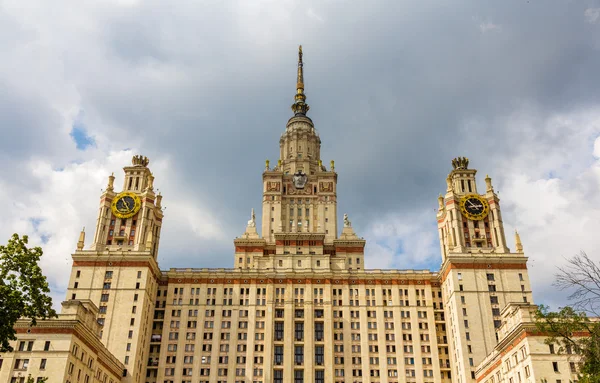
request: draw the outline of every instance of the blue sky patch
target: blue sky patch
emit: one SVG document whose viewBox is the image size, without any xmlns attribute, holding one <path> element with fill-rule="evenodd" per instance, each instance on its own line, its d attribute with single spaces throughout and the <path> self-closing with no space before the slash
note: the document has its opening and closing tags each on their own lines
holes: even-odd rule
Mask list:
<svg viewBox="0 0 600 383">
<path fill-rule="evenodd" d="M 75 122 L 72 127 L 70 134 L 76 144 L 77 149 L 82 151 L 86 149 L 91 146 L 95 146 L 95 142 L 94 138 L 88 135 L 84 125 L 80 122 Z"/>
</svg>

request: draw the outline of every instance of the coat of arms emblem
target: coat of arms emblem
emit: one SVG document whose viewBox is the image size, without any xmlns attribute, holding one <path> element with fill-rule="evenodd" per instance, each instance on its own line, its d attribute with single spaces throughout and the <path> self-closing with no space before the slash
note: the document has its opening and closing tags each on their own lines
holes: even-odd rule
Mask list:
<svg viewBox="0 0 600 383">
<path fill-rule="evenodd" d="M 296 189 L 303 189 L 307 183 L 308 179 L 307 175 L 301 170 L 298 170 L 293 176 L 293 183 Z"/>
</svg>

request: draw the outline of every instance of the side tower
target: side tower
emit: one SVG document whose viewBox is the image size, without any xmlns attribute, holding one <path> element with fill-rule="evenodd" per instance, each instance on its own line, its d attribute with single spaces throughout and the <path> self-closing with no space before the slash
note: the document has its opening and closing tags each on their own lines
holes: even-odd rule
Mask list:
<svg viewBox="0 0 600 383">
<path fill-rule="evenodd" d="M 494 190 L 489 176 L 485 177 L 486 187 L 484 194 L 478 192 L 475 175 L 477 170 L 468 168 L 469 159 L 459 157 L 452 161 L 453 168 L 447 179 L 447 188 L 445 196 L 440 195 L 437 217 L 442 259 L 440 274 L 448 328 L 453 377 L 455 382 L 467 382 L 475 380 L 475 368 L 496 346 L 498 339 L 497 331 L 501 324 L 500 312 L 510 303 L 531 302 L 532 298 L 526 263 L 520 240 L 516 233 L 517 252 L 510 252 L 506 244 L 499 199 Z"/>
<path fill-rule="evenodd" d="M 160 195 L 155 195 L 153 183 L 154 178 L 148 167 L 149 160 L 142 156 L 133 156 L 132 165 L 124 168 L 124 184 L 121 193 L 114 190 L 114 175 L 109 176 L 108 185 L 100 198 L 100 205 L 94 240 L 89 250 L 84 250 L 85 232 L 81 233 L 76 252 L 72 255 L 73 265 L 67 292 L 67 299 L 89 299 L 99 307 L 98 322 L 101 326 L 100 336 L 103 343 L 124 365 L 123 382 L 144 382 L 150 334 L 152 330 L 152 316 L 160 271 L 156 261 L 163 215 Z"/>
</svg>

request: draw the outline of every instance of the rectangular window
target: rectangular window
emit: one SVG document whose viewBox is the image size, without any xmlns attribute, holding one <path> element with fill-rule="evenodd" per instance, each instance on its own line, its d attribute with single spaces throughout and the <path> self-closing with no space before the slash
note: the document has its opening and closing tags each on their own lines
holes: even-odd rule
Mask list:
<svg viewBox="0 0 600 383">
<path fill-rule="evenodd" d="M 304 337 L 304 323 L 302 322 L 296 322 L 295 325 L 295 340 L 298 341 L 302 341 Z"/>
<path fill-rule="evenodd" d="M 43 370 L 47 367 L 46 366 L 47 359 L 41 359 L 40 364 L 39 370 Z"/>
<path fill-rule="evenodd" d="M 44 345 L 44 351 L 49 351 L 50 349 L 51 342 L 50 341 L 46 341 Z"/>
<path fill-rule="evenodd" d="M 284 323 L 282 322 L 275 322 L 274 330 L 275 334 L 274 332 L 275 341 L 282 341 L 283 339 L 284 327 Z"/>
<path fill-rule="evenodd" d="M 303 375 L 304 375 L 303 372 L 305 371 L 301 370 L 295 370 L 294 373 L 294 383 L 302 383 L 304 382 Z"/>
<path fill-rule="evenodd" d="M 315 364 L 318 365 L 324 365 L 324 346 L 316 346 L 315 349 Z"/>
<path fill-rule="evenodd" d="M 275 346 L 274 349 L 274 364 L 277 365 L 283 365 L 283 346 Z"/>
<path fill-rule="evenodd" d="M 324 323 L 322 322 L 315 322 L 315 341 L 323 341 L 324 337 Z"/>
<path fill-rule="evenodd" d="M 276 383 L 283 383 L 283 370 L 274 370 L 273 373 L 273 382 Z"/>
<path fill-rule="evenodd" d="M 302 365 L 304 361 L 303 346 L 295 346 L 294 349 L 294 361 L 296 365 Z"/>
</svg>

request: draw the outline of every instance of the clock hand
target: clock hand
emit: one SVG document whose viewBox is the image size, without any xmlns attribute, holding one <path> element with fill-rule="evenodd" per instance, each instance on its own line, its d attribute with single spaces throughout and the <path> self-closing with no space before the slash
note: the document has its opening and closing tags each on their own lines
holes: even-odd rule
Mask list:
<svg viewBox="0 0 600 383">
<path fill-rule="evenodd" d="M 131 210 L 130 209 L 128 204 L 125 199 L 124 197 L 122 200 L 124 207 L 125 205 L 126 211 L 127 211 Z"/>
</svg>

